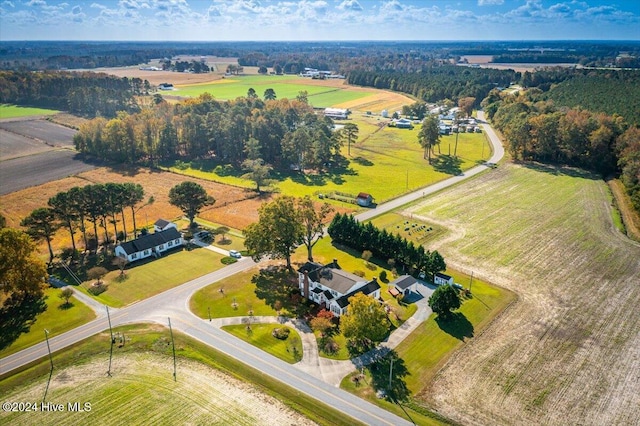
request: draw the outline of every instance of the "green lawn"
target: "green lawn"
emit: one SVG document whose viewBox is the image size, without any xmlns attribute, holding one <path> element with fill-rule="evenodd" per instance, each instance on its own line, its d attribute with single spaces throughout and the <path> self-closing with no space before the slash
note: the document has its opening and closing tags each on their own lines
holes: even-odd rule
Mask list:
<svg viewBox="0 0 640 426">
<path fill-rule="evenodd" d="M 255 292 L 255 285 L 250 281 L 257 272 L 256 268 L 233 275 L 226 279 L 217 282 L 200 290 L 194 294 L 190 301 L 190 309 L 196 315 L 202 318 L 208 318 L 210 309 L 211 318 L 220 318 L 242 316 L 246 316 L 249 310 L 253 310 L 255 316 L 276 316 L 277 312 L 269 306 L 262 300 L 257 298 Z M 219 291 L 223 288 L 223 292 Z"/>
<path fill-rule="evenodd" d="M 299 335 L 295 329 L 277 324 L 252 324 L 249 330 L 245 324 L 225 326 L 222 329 L 239 338 L 288 363 L 293 364 L 299 362 L 302 358 L 302 343 Z M 276 338 L 272 335 L 272 331 L 277 328 L 284 328 L 289 329 L 290 333 L 286 340 L 281 340 Z"/>
<path fill-rule="evenodd" d="M 288 98 L 293 99 L 302 91 L 307 91 L 309 103 L 315 107 L 326 107 L 372 95 L 370 92 L 352 91 L 345 88 L 341 88 L 308 84 L 309 79 L 290 76 L 233 76 L 208 84 L 182 85 L 177 87 L 177 90 L 171 93 L 180 96 L 196 97 L 203 93 L 210 93 L 214 98 L 225 100 L 234 99 L 238 97 L 246 96 L 249 89 L 253 88 L 258 96 L 262 98 L 265 90 L 270 88 L 274 90 L 278 99 Z"/>
<path fill-rule="evenodd" d="M 342 168 L 332 168 L 321 173 L 310 173 L 282 172 L 277 175 L 274 188 L 283 194 L 301 197 L 307 195 L 315 196 L 319 193 L 341 192 L 355 195 L 360 192 L 367 192 L 373 195 L 378 203 L 394 198 L 402 194 L 458 174 L 474 166 L 479 162 L 490 157 L 491 153 L 484 134 L 466 133 L 458 135 L 457 159 L 447 155 L 450 144 L 452 154 L 455 147 L 455 135 L 442 137 L 439 156 L 437 147 L 431 166 L 423 157 L 424 153 L 418 142 L 419 124 L 413 129 L 400 129 L 387 127 L 376 117 L 375 116 L 355 116 L 349 121 L 359 126 L 359 137 L 351 146 L 351 153 L 349 157 L 347 145 L 342 147 L 341 152 L 349 164 Z M 253 183 L 240 177 L 244 174 L 239 170 L 230 171 L 210 162 L 193 162 L 186 167 L 168 167 L 171 171 L 195 177 L 248 188 L 253 188 Z M 345 204 L 338 201 L 330 201 L 335 204 Z"/>
<path fill-rule="evenodd" d="M 477 335 L 501 312 L 515 299 L 515 295 L 507 290 L 490 285 L 474 278 L 472 286 L 472 296 L 465 298 L 461 308 L 450 322 L 438 322 L 434 313 L 395 349 L 408 373 L 403 379 L 411 395 L 415 396 L 427 386 L 435 374 L 451 355 L 467 341 Z M 403 411 L 396 405 L 375 397 L 376 390 L 371 385 L 371 376 L 367 373 L 365 381 L 358 386 L 352 380 L 355 373 L 344 378 L 340 387 L 406 418 Z M 441 419 L 430 415 L 424 416 L 410 410 L 411 416 L 416 423 L 421 425 L 442 424 Z M 468 287 L 470 276 L 448 269 L 447 273 L 453 276 L 456 281 Z M 423 406 L 422 411 L 428 412 Z"/>
<path fill-rule="evenodd" d="M 58 296 L 62 289 L 49 288 L 45 290 L 46 302 L 47 310 L 36 317 L 35 323 L 31 326 L 28 332 L 23 334 L 7 348 L 0 352 L 0 357 L 6 356 L 31 346 L 45 340 L 44 329 L 47 329 L 50 337 L 56 336 L 90 321 L 95 318 L 94 312 L 88 307 L 74 298 L 70 299 L 71 307 L 64 306 L 64 300 Z"/>
<path fill-rule="evenodd" d="M 224 256 L 203 248 L 189 251 L 185 250 L 170 253 L 158 259 L 133 264 L 127 267 L 125 280 L 121 280 L 119 276 L 119 270 L 109 272 L 104 279 L 108 286 L 108 290 L 94 298 L 102 303 L 115 307 L 121 307 L 149 297 L 221 268 L 224 266 L 220 261 Z M 85 282 L 82 287 L 85 292 L 89 282 Z"/>
<path fill-rule="evenodd" d="M 30 116 L 47 115 L 53 115 L 58 113 L 61 111 L 55 110 L 38 108 L 28 107 L 6 104 L 0 104 L 0 119 L 9 118 L 26 117 Z"/>
</svg>

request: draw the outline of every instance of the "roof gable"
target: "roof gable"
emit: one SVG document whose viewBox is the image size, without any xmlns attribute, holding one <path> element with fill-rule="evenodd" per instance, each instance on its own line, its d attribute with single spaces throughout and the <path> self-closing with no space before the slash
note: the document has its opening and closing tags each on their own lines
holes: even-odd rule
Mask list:
<svg viewBox="0 0 640 426">
<path fill-rule="evenodd" d="M 378 283 L 376 279 L 370 281 L 361 287 L 337 299 L 336 302 L 339 307 L 342 308 L 346 307 L 349 303 L 348 299 L 354 295 L 361 292 L 367 296 L 376 291 L 380 289 L 380 285 Z"/>
</svg>

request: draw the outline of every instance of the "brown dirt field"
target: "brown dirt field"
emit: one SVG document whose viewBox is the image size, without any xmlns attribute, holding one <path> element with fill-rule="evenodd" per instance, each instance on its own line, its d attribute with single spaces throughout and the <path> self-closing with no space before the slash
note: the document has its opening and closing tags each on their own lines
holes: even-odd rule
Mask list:
<svg viewBox="0 0 640 426">
<path fill-rule="evenodd" d="M 150 353 L 136 353 L 114 356 L 111 377 L 106 377 L 105 370 L 108 359 L 103 357 L 95 357 L 88 363 L 54 371 L 47 395 L 47 402 L 62 403 L 67 412 L 67 402 L 90 402 L 91 408 L 90 412 L 24 413 L 19 415 L 4 413 L 0 414 L 0 419 L 10 417 L 12 425 L 53 424 L 103 424 L 114 425 L 126 423 L 139 424 L 227 424 L 248 425 L 252 424 L 269 425 L 311 425 L 315 424 L 286 406 L 275 398 L 240 380 L 191 360 L 180 359 L 177 365 L 178 381 L 173 381 L 171 358 Z M 40 401 L 47 379 L 43 378 L 7 395 L 11 401 Z"/>
<path fill-rule="evenodd" d="M 520 298 L 479 336 L 467 342 L 463 348 L 453 355 L 420 396 L 444 415 L 464 425 L 567 425 L 640 425 L 640 314 L 640 245 L 622 236 L 612 225 L 606 184 L 599 179 L 575 177 L 559 194 L 555 189 L 562 176 L 551 177 L 530 171 L 522 172 L 521 166 L 505 164 L 492 171 L 426 200 L 419 211 L 424 215 L 441 220 L 456 230 L 437 248 L 455 269 L 466 270 L 516 292 Z M 523 188 L 538 192 L 535 199 L 519 195 Z M 547 202 L 527 202 L 545 197 Z M 521 198 L 509 203 L 497 200 Z M 567 209 L 561 214 L 554 214 L 557 209 Z"/>
<path fill-rule="evenodd" d="M 128 182 L 139 183 L 145 190 L 145 200 L 152 196 L 156 199 L 153 204 L 142 208 L 136 215 L 138 228 L 151 224 L 159 218 L 172 220 L 181 216 L 183 212 L 168 203 L 168 194 L 170 189 L 177 184 L 187 180 L 198 182 L 217 200 L 215 204 L 204 209 L 201 214 L 203 218 L 235 228 L 242 228 L 257 219 L 256 206 L 261 202 L 251 200 L 256 195 L 253 191 L 199 179 L 191 178 L 165 171 L 153 171 L 144 168 L 134 169 L 115 169 L 103 167 L 70 177 L 8 194 L 0 197 L 0 211 L 6 218 L 9 226 L 18 227 L 20 221 L 36 208 L 46 206 L 47 199 L 59 192 L 68 190 L 73 187 L 96 183 L 117 182 Z M 54 241 L 56 247 L 70 247 L 70 240 L 67 231 L 59 230 Z M 133 226 L 129 212 L 125 211 L 127 218 L 127 230 L 131 233 Z M 78 243 L 82 236 L 76 235 Z"/>
</svg>

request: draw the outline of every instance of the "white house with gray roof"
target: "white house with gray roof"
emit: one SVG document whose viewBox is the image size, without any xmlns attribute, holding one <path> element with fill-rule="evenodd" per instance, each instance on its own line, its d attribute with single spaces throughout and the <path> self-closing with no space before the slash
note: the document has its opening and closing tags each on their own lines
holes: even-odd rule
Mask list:
<svg viewBox="0 0 640 426">
<path fill-rule="evenodd" d="M 325 265 L 315 262 L 307 262 L 298 270 L 299 274 L 299 287 L 303 296 L 312 301 L 324 307 L 338 317 L 346 313 L 349 304 L 348 299 L 359 292 L 377 299 L 380 297 L 380 286 L 375 278 L 367 282 L 357 275 L 341 270 L 335 259 L 332 263 Z"/>
<path fill-rule="evenodd" d="M 127 261 L 132 262 L 153 256 L 154 257 L 160 257 L 163 252 L 176 248 L 183 245 L 183 241 L 181 233 L 174 227 L 168 227 L 166 230 L 141 236 L 134 240 L 123 242 L 117 245 L 115 249 L 115 255 L 127 259 Z"/>
</svg>

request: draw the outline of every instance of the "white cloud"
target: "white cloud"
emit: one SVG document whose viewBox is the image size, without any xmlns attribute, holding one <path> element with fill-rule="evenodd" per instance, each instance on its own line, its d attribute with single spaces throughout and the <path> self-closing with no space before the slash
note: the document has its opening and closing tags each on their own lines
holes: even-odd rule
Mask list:
<svg viewBox="0 0 640 426">
<path fill-rule="evenodd" d="M 483 6 L 500 5 L 504 4 L 504 0 L 478 0 L 478 6 Z"/>
<path fill-rule="evenodd" d="M 26 3 L 26 6 L 32 7 L 33 6 L 46 6 L 46 1 L 44 0 L 30 0 L 30 1 Z"/>
<path fill-rule="evenodd" d="M 351 11 L 363 11 L 363 9 L 359 2 L 356 0 L 345 0 L 336 7 L 340 10 Z"/>
<path fill-rule="evenodd" d="M 11 1 L 7 0 L 6 0 L 1 3 L 2 6 L 12 7 L 10 8 L 15 8 L 15 6 Z"/>
</svg>

